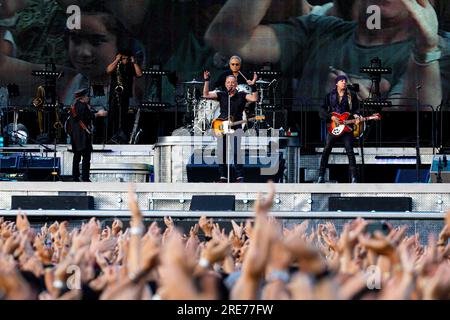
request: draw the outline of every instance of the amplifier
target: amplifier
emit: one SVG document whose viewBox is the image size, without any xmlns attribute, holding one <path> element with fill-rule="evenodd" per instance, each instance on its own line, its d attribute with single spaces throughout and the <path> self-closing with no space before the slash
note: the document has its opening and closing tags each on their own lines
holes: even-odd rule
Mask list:
<svg viewBox="0 0 450 320">
<path fill-rule="evenodd" d="M 19 155 L 15 155 L 7 156 L 0 156 L 0 173 L 6 173 L 13 174 L 24 173 L 26 177 L 26 180 L 35 181 L 44 181 L 54 179 L 51 175 L 54 168 L 59 176 L 61 165 L 61 159 L 58 157 L 55 158 L 51 157 L 27 156 L 21 154 Z"/>
<path fill-rule="evenodd" d="M 0 171 L 4 172 L 5 171 L 12 169 L 12 170 L 17 169 L 18 156 L 16 155 L 12 156 L 0 156 Z"/>
<path fill-rule="evenodd" d="M 42 170 L 51 169 L 55 167 L 59 172 L 60 164 L 60 158 L 58 157 L 55 158 L 51 157 L 26 157 L 20 156 L 18 160 L 18 169 L 21 170 L 29 169 Z"/>
</svg>

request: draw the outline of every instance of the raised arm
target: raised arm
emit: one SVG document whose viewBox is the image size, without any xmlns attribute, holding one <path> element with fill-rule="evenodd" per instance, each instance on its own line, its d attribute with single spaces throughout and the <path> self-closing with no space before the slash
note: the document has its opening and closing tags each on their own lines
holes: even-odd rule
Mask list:
<svg viewBox="0 0 450 320">
<path fill-rule="evenodd" d="M 140 78 L 143 75 L 142 70 L 138 63 L 136 61 L 134 56 L 132 56 L 131 59 L 131 63 L 133 64 L 136 75 L 136 77 Z"/>
<path fill-rule="evenodd" d="M 121 58 L 121 56 L 122 55 L 118 54 L 113 62 L 107 66 L 106 72 L 109 74 L 111 74 L 115 71 L 118 64 Z"/>
<path fill-rule="evenodd" d="M 442 89 L 440 69 L 440 63 L 438 59 L 437 60 L 440 49 L 438 45 L 439 40 L 438 31 L 438 21 L 435 10 L 428 0 L 421 1 L 415 0 L 400 0 L 405 4 L 406 8 L 410 15 L 413 22 L 413 26 L 416 30 L 416 40 L 414 49 L 409 60 L 404 83 L 402 97 L 416 97 L 417 86 L 421 86 L 419 93 L 419 97 L 422 104 L 428 104 L 434 107 L 438 106 L 442 100 Z"/>
<path fill-rule="evenodd" d="M 260 63 L 269 62 L 276 63 L 280 58 L 280 45 L 277 37 L 274 31 L 271 27 L 259 24 L 267 12 L 272 0 L 229 0 L 222 8 L 209 27 L 205 35 L 205 41 L 217 50 L 226 54 L 238 54 L 245 60 L 255 63 Z"/>
<path fill-rule="evenodd" d="M 204 84 L 203 93 L 203 97 L 207 99 L 217 99 L 218 97 L 216 92 L 209 91 L 210 74 L 209 71 L 204 71 L 204 75 L 203 73 L 204 79 Z"/>
</svg>

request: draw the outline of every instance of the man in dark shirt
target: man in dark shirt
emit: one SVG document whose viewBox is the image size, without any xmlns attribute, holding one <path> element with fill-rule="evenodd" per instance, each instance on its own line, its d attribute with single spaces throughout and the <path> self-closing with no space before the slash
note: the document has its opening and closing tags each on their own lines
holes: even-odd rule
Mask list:
<svg viewBox="0 0 450 320">
<path fill-rule="evenodd" d="M 111 137 L 111 141 L 118 143 L 126 143 L 128 140 L 128 136 L 130 133 L 130 126 L 127 117 L 130 100 L 133 96 L 133 89 L 134 77 L 142 77 L 142 71 L 135 58 L 129 50 L 120 50 L 115 59 L 107 68 L 107 73 L 111 75 L 109 104 L 110 108 L 110 114 L 108 124 L 108 137 Z"/>
<path fill-rule="evenodd" d="M 247 73 L 242 71 L 242 60 L 239 56 L 233 55 L 229 60 L 229 69 L 225 71 L 220 75 L 218 79 L 214 84 L 214 88 L 222 91 L 226 91 L 225 84 L 226 78 L 231 75 L 235 77 L 238 85 L 237 90 L 246 92 L 247 94 L 251 93 L 251 87 L 255 85 L 257 79 L 257 75 L 255 72 L 252 77 Z M 247 118 L 254 114 L 255 112 L 256 103 L 246 104 L 245 110 Z"/>
<path fill-rule="evenodd" d="M 250 81 L 250 76 L 246 73 L 241 71 L 242 65 L 242 59 L 238 56 L 232 56 L 229 60 L 229 69 L 225 71 L 220 75 L 218 79 L 214 84 L 214 88 L 221 90 L 225 90 L 225 81 L 227 76 L 233 75 L 237 80 L 238 85 L 244 85 L 253 86 L 258 78 L 255 72 L 252 78 Z"/>
<path fill-rule="evenodd" d="M 75 101 L 70 110 L 70 117 L 68 123 L 68 129 L 71 139 L 73 158 L 72 177 L 74 181 L 79 181 L 80 175 L 80 171 L 79 164 L 82 157 L 82 181 L 89 182 L 90 161 L 92 149 L 92 121 L 98 116 L 104 117 L 108 114 L 105 110 L 101 110 L 94 114 L 91 112 L 91 108 L 89 104 L 88 89 L 81 89 L 75 93 Z"/>
<path fill-rule="evenodd" d="M 321 108 L 320 117 L 328 123 L 334 121 L 337 125 L 341 123 L 338 117 L 332 116 L 333 111 L 340 114 L 347 112 L 351 112 L 359 124 L 359 102 L 357 96 L 347 88 L 347 78 L 344 76 L 338 76 L 335 81 L 336 88 L 326 95 L 324 103 Z M 352 132 L 345 132 L 338 138 L 328 133 L 326 139 L 326 143 L 321 157 L 320 168 L 318 183 L 324 183 L 326 179 L 324 179 L 326 168 L 328 164 L 328 160 L 334 144 L 337 140 L 341 140 L 344 144 L 349 161 L 349 166 L 352 184 L 357 182 L 357 171 L 355 155 L 353 149 L 354 138 Z"/>
<path fill-rule="evenodd" d="M 254 86 L 252 86 L 252 93 L 240 92 L 237 91 L 237 79 L 232 75 L 227 76 L 225 82 L 225 87 L 226 91 L 209 91 L 209 85 L 210 73 L 205 70 L 204 75 L 205 84 L 204 82 L 203 96 L 207 99 L 214 99 L 219 101 L 220 105 L 220 112 L 219 119 L 237 121 L 242 120 L 242 114 L 245 108 L 245 104 L 248 102 L 256 102 L 258 98 L 258 95 Z M 223 157 L 228 153 L 227 140 L 233 146 L 233 158 L 230 162 L 234 164 L 235 170 L 236 182 L 244 182 L 244 175 L 242 161 L 239 156 L 240 154 L 240 138 L 238 126 L 233 127 L 233 129 L 237 129 L 237 133 L 230 136 L 219 137 L 217 141 L 217 157 L 219 164 L 219 168 L 220 182 L 228 182 L 227 165 L 227 157 Z M 234 139 L 231 141 L 227 139 Z"/>
</svg>

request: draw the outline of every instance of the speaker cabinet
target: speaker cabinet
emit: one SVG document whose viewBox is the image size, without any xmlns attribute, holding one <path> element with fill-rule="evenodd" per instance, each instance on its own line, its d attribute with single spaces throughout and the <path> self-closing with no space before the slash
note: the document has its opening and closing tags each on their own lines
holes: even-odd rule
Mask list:
<svg viewBox="0 0 450 320">
<path fill-rule="evenodd" d="M 196 196 L 192 196 L 191 204 L 190 207 L 190 211 L 235 211 L 235 196 L 231 195 L 200 195 Z"/>
<path fill-rule="evenodd" d="M 246 155 L 243 165 L 244 173 L 244 182 L 257 183 L 264 183 L 270 180 L 276 183 L 283 182 L 283 174 L 285 166 L 285 162 L 281 153 L 276 156 L 269 156 L 262 158 Z M 188 182 L 217 182 L 219 179 L 218 165 L 215 156 L 201 158 L 201 163 L 194 163 L 194 154 L 190 157 L 190 161 L 186 166 Z M 233 165 L 230 165 L 231 178 L 234 183 L 234 169 Z"/>
<path fill-rule="evenodd" d="M 36 210 L 40 209 L 53 210 L 69 210 L 73 209 L 78 210 L 95 210 L 94 200 L 94 196 L 12 196 L 12 200 L 11 209 L 21 209 Z"/>
<path fill-rule="evenodd" d="M 399 212 L 412 211 L 412 197 L 329 197 L 329 211 L 375 211 L 397 211 Z"/>
</svg>

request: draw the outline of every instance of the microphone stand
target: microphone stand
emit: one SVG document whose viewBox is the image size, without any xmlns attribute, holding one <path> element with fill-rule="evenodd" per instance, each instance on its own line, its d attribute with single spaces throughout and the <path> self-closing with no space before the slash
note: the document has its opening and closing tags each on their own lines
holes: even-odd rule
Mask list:
<svg viewBox="0 0 450 320">
<path fill-rule="evenodd" d="M 227 146 L 226 150 L 227 154 L 226 153 L 227 167 L 227 183 L 230 183 L 230 161 L 229 157 L 230 149 L 230 134 L 227 134 L 226 139 Z M 231 90 L 227 92 L 228 96 L 228 121 L 230 121 L 231 109 L 231 94 L 230 96 L 231 91 Z"/>
<path fill-rule="evenodd" d="M 420 84 L 416 88 L 416 95 L 417 93 L 416 102 L 416 180 L 418 184 L 420 181 L 420 166 L 421 162 L 420 149 L 420 133 L 419 128 L 420 130 L 419 124 L 420 126 L 419 115 L 420 101 L 419 92 L 421 88 Z"/>
</svg>

